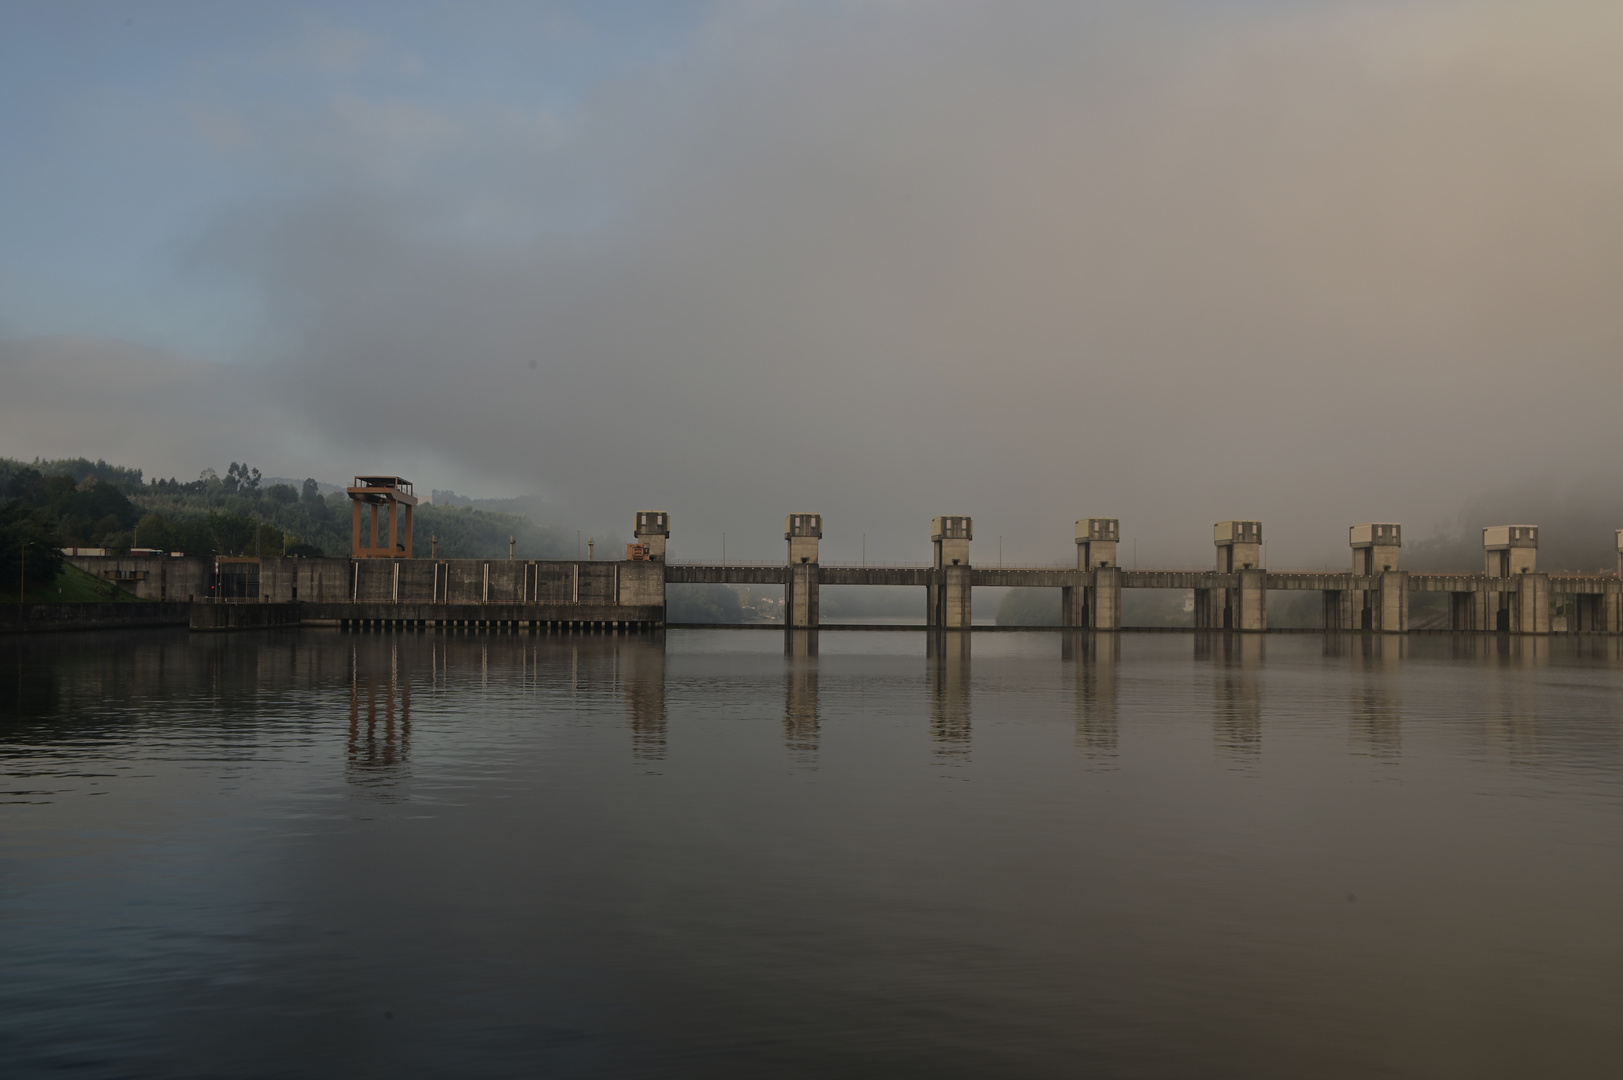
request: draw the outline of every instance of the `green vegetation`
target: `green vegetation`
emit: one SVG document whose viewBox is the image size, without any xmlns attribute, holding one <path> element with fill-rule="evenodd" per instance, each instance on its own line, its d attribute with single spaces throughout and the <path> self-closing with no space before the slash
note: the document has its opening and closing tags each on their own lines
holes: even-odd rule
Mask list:
<svg viewBox="0 0 1623 1080">
<path fill-rule="evenodd" d="M 728 585 L 714 584 L 710 585 L 673 585 L 667 587 L 667 621 L 675 623 L 743 623 L 745 619 L 738 590 Z"/>
<path fill-rule="evenodd" d="M 1060 626 L 1062 621 L 1061 600 L 1061 590 L 1054 588 L 1030 588 L 1018 587 L 1008 589 L 999 604 L 996 615 L 997 624 L 1001 626 Z"/>
<path fill-rule="evenodd" d="M 667 618 L 672 623 L 722 623 L 729 624 L 782 621 L 783 591 L 781 587 L 755 587 L 718 584 L 696 585 L 667 585 Z"/>
<path fill-rule="evenodd" d="M 1323 609 L 1323 594 L 1318 591 L 1303 591 L 1273 590 L 1268 592 L 1266 599 L 1266 612 L 1267 626 L 1271 629 L 1322 629 L 1324 620 Z"/>
<path fill-rule="evenodd" d="M 1124 589 L 1122 593 L 1122 626 L 1168 628 L 1193 627 L 1192 590 L 1154 590 Z"/>
<path fill-rule="evenodd" d="M 59 557 L 61 546 L 100 547 L 121 555 L 136 547 L 203 555 L 346 555 L 350 549 L 351 503 L 342 492 L 323 494 L 313 477 L 297 487 L 286 483 L 262 484 L 262 471 L 245 463 L 230 462 L 224 477 L 207 468 L 193 481 L 143 478 L 142 471 L 81 458 L 27 463 L 0 457 L 0 581 L 17 574 L 19 545 L 27 544 L 28 559 Z M 427 559 L 435 547 L 443 558 L 507 557 L 511 536 L 518 558 L 570 558 L 576 555 L 576 537 L 556 528 L 541 527 L 521 516 L 471 508 L 423 504 L 414 511 L 414 556 Z M 599 537 L 598 549 L 611 558 L 624 546 L 617 536 Z M 57 565 L 40 565 L 41 585 L 54 582 Z"/>
<path fill-rule="evenodd" d="M 820 617 L 823 622 L 834 622 L 885 619 L 900 622 L 916 622 L 924 619 L 926 604 L 925 590 L 909 586 L 823 586 L 820 590 Z"/>
<path fill-rule="evenodd" d="M 106 581 L 63 561 L 55 578 L 45 582 L 38 582 L 30 575 L 24 599 L 30 602 L 127 602 L 142 603 L 137 597 L 113 583 Z M 18 603 L 18 581 L 14 576 L 8 583 L 0 583 L 0 603 Z"/>
<path fill-rule="evenodd" d="M 1188 590 L 1122 590 L 1122 625 L 1129 627 L 1192 627 L 1193 613 L 1185 610 Z M 999 604 L 996 617 L 999 626 L 1061 626 L 1061 591 L 1056 588 L 1009 588 Z"/>
</svg>

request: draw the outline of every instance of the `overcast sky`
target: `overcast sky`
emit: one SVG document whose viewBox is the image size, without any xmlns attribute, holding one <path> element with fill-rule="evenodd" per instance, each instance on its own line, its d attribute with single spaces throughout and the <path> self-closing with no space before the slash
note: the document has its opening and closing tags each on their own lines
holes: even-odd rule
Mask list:
<svg viewBox="0 0 1623 1080">
<path fill-rule="evenodd" d="M 781 559 L 783 514 L 822 511 L 826 558 L 919 561 L 933 514 L 973 514 L 978 561 L 1068 559 L 1074 518 L 1118 515 L 1143 564 L 1206 564 L 1214 520 L 1263 518 L 1273 567 L 1343 562 L 1348 523 L 1396 519 L 1420 536 L 1485 488 L 1617 471 L 1623 380 L 1623 5 L 1609 2 L 992 3 L 414 4 L 9 3 L 0 14 L 0 455 L 101 457 L 182 478 L 246 457 L 266 473 L 343 481 L 355 472 L 388 472 L 471 495 L 540 494 L 560 509 L 557 524 L 627 531 L 635 509 L 670 511 L 673 557 L 729 557 Z"/>
</svg>

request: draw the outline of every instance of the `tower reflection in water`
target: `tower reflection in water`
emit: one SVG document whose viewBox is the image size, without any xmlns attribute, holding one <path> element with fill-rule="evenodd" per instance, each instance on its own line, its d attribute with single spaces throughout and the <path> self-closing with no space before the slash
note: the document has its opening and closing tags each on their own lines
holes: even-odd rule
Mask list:
<svg viewBox="0 0 1623 1080">
<path fill-rule="evenodd" d="M 956 767 L 968 764 L 971 738 L 970 691 L 970 630 L 938 630 L 929 634 L 931 681 L 931 735 L 937 760 L 943 764 Z"/>
<path fill-rule="evenodd" d="M 820 719 L 818 708 L 818 632 L 814 630 L 785 630 L 786 683 L 786 700 L 784 718 L 784 741 L 791 761 L 800 766 L 815 768 L 819 746 Z"/>
<path fill-rule="evenodd" d="M 1407 655 L 1407 639 L 1396 634 L 1325 634 L 1323 652 L 1326 657 L 1346 657 L 1349 661 L 1354 678 L 1350 704 L 1349 744 L 1351 752 L 1394 764 L 1400 760 L 1402 747 L 1401 698 L 1397 689 L 1403 661 Z"/>
<path fill-rule="evenodd" d="M 1265 635 L 1233 632 L 1196 632 L 1194 654 L 1196 659 L 1210 661 L 1215 665 L 1213 730 L 1215 746 L 1220 753 L 1241 764 L 1253 764 L 1260 758 L 1262 743 L 1259 673 L 1265 654 Z"/>
<path fill-rule="evenodd" d="M 1062 661 L 1071 665 L 1074 689 L 1075 731 L 1076 746 L 1086 757 L 1099 763 L 1114 761 L 1118 747 L 1117 673 L 1120 657 L 1120 637 L 1116 634 L 1098 634 L 1088 631 L 1063 632 L 1061 645 Z"/>
<path fill-rule="evenodd" d="M 407 777 L 411 733 L 409 661 L 395 641 L 363 640 L 351 644 L 350 710 L 345 768 L 346 780 L 374 797 L 394 798 L 394 788 Z"/>
<path fill-rule="evenodd" d="M 593 642 L 601 648 L 605 645 L 613 648 L 631 732 L 633 759 L 640 762 L 657 762 L 665 759 L 667 750 L 667 714 L 665 684 L 665 653 L 663 635 L 655 639 L 609 639 L 605 642 Z M 580 645 L 576 642 L 573 646 L 577 673 Z"/>
</svg>

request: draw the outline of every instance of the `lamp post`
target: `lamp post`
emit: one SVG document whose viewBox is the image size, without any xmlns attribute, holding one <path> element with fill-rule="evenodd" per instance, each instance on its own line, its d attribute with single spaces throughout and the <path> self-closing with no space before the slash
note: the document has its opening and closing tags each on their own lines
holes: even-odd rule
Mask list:
<svg viewBox="0 0 1623 1080">
<path fill-rule="evenodd" d="M 31 540 L 24 540 L 20 542 L 19 553 L 19 587 L 18 602 L 20 619 L 24 600 L 26 577 L 26 548 L 30 545 L 38 542 Z"/>
</svg>

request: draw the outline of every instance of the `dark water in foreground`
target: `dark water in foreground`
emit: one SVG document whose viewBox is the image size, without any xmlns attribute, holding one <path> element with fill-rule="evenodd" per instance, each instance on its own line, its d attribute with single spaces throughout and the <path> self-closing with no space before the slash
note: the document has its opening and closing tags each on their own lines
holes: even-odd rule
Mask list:
<svg viewBox="0 0 1623 1080">
<path fill-rule="evenodd" d="M 923 633 L 823 633 L 817 657 L 787 658 L 778 632 L 671 632 L 667 640 L 304 631 L 258 635 L 102 634 L 0 641 L 0 1069 L 5 1076 L 1125 1076 L 1130 1077 L 1617 1076 L 1623 1055 L 1623 646 L 1612 640 L 1245 638 L 1145 635 L 1066 643 L 1059 634 L 984 634 L 932 656 Z"/>
</svg>

